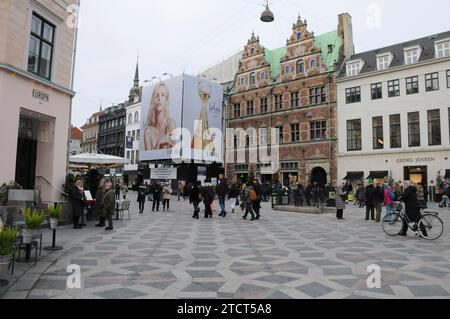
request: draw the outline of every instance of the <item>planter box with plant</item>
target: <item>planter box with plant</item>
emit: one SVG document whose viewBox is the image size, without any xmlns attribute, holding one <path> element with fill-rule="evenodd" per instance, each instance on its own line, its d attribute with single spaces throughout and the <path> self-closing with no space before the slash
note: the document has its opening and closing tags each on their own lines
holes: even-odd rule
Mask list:
<svg viewBox="0 0 450 319">
<path fill-rule="evenodd" d="M 56 229 L 57 226 L 60 218 L 61 216 L 61 206 L 58 206 L 56 207 L 52 205 L 51 204 L 48 208 L 48 215 L 50 219 L 50 228 L 52 229 Z"/>
<path fill-rule="evenodd" d="M 4 266 L 9 264 L 11 260 L 11 256 L 15 253 L 15 245 L 17 233 L 17 228 L 7 228 L 1 229 L 0 227 L 0 269 L 3 265 Z"/>
<path fill-rule="evenodd" d="M 30 208 L 26 208 L 25 211 L 25 230 L 23 233 L 23 243 L 25 244 L 29 244 L 34 236 L 36 236 L 39 231 L 40 230 L 45 218 L 44 212 L 40 213 L 35 208 L 32 214 Z"/>
</svg>

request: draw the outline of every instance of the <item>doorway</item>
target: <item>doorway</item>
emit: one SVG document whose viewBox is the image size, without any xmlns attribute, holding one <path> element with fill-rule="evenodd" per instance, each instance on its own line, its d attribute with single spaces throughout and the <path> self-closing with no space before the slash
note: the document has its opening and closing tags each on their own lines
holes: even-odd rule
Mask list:
<svg viewBox="0 0 450 319">
<path fill-rule="evenodd" d="M 427 166 L 416 166 L 414 167 L 404 167 L 404 176 L 405 180 L 415 184 L 421 184 L 425 186 L 423 187 L 428 187 L 428 179 Z"/>
<path fill-rule="evenodd" d="M 35 189 L 36 164 L 37 160 L 38 130 L 39 121 L 30 118 L 20 117 L 17 148 L 16 163 L 15 181 L 25 189 Z"/>
<path fill-rule="evenodd" d="M 320 186 L 325 187 L 327 184 L 327 174 L 325 170 L 321 167 L 315 167 L 311 172 L 311 183 L 312 185 L 316 184 Z"/>
</svg>

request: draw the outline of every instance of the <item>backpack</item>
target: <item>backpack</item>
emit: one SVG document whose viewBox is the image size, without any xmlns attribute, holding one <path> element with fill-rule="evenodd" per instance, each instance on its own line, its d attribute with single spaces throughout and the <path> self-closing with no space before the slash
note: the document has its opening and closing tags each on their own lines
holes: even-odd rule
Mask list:
<svg viewBox="0 0 450 319">
<path fill-rule="evenodd" d="M 256 192 L 254 190 L 250 190 L 249 193 L 249 200 L 252 201 L 252 202 L 257 200 Z"/>
</svg>

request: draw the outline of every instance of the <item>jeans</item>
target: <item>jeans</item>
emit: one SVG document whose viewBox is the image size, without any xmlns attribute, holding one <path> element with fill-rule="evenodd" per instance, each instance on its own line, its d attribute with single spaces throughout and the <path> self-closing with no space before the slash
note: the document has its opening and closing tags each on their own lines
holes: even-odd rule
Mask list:
<svg viewBox="0 0 450 319">
<path fill-rule="evenodd" d="M 225 211 L 225 197 L 221 197 L 220 199 L 219 197 L 219 204 L 221 209 L 221 213 L 224 213 Z"/>
<path fill-rule="evenodd" d="M 243 218 L 246 219 L 248 214 L 250 213 L 251 217 L 252 215 L 252 220 L 256 219 L 255 218 L 255 215 L 253 211 L 252 204 L 250 203 L 246 203 L 246 207 L 245 216 L 244 214 Z"/>
<path fill-rule="evenodd" d="M 375 209 L 374 205 L 367 204 L 366 207 L 366 220 L 369 220 L 369 214 L 370 216 L 370 217 L 373 221 L 375 218 Z"/>
<path fill-rule="evenodd" d="M 161 200 L 157 199 L 154 198 L 153 202 L 152 211 L 155 211 L 155 207 L 157 211 L 159 211 L 160 201 Z"/>
<path fill-rule="evenodd" d="M 442 200 L 439 205 L 439 206 L 443 207 L 446 203 L 447 207 L 450 207 L 450 198 L 448 196 L 444 195 L 443 194 Z"/>
<path fill-rule="evenodd" d="M 389 216 L 392 212 L 392 204 L 388 205 L 388 204 L 385 205 L 386 211 L 386 216 Z"/>
<path fill-rule="evenodd" d="M 142 212 L 143 212 L 144 208 L 145 202 L 139 202 L 139 211 Z"/>
</svg>

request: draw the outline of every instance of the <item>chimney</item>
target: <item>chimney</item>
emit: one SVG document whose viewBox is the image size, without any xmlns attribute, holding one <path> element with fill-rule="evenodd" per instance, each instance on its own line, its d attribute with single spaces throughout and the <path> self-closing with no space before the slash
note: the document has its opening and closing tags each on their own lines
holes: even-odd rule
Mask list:
<svg viewBox="0 0 450 319">
<path fill-rule="evenodd" d="M 343 54 L 344 54 L 346 59 L 350 58 L 354 53 L 353 35 L 352 18 L 348 13 L 343 13 L 338 15 L 338 22 L 339 20 L 338 28 L 338 32 L 341 37 L 342 37 L 344 45 L 344 50 Z"/>
</svg>

